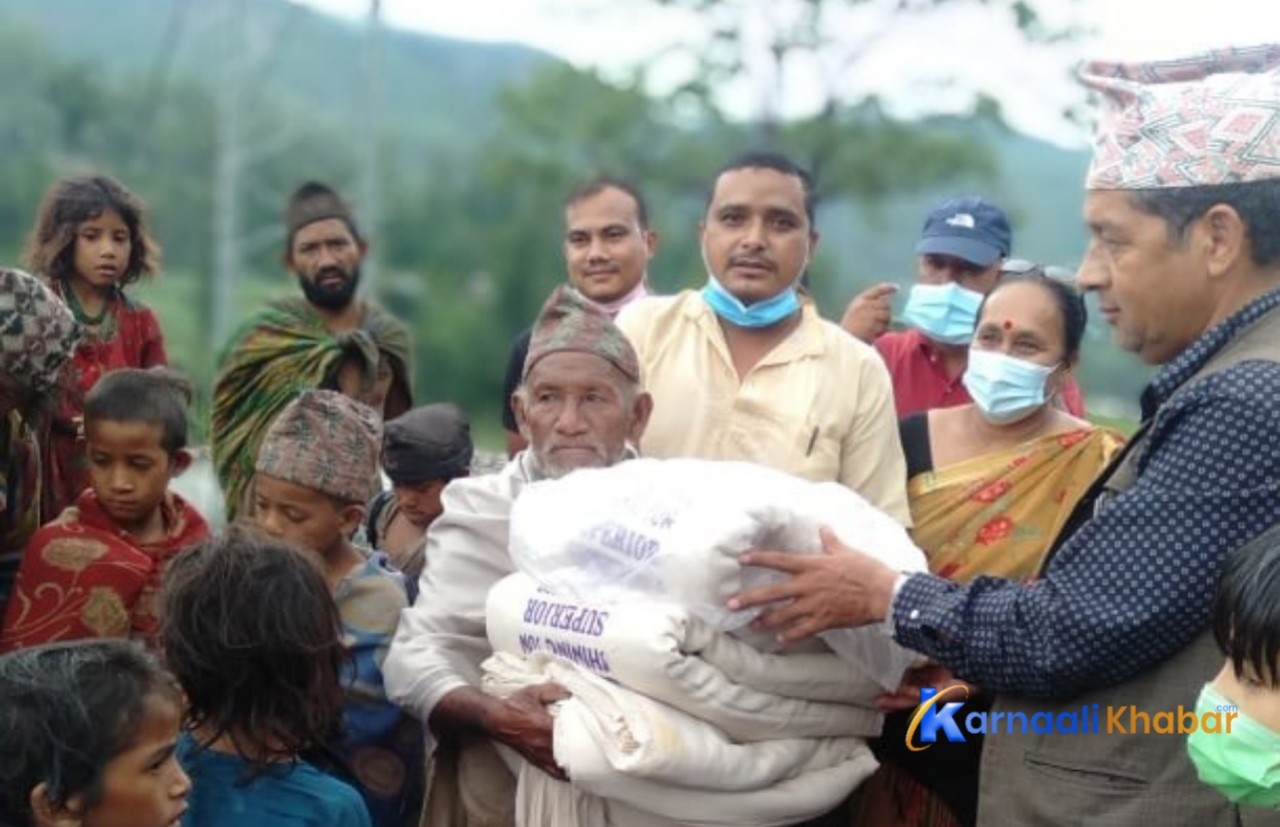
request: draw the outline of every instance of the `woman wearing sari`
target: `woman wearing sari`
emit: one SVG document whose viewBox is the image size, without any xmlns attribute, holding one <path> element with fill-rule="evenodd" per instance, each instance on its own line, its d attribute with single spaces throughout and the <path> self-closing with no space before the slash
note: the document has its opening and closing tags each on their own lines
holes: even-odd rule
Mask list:
<svg viewBox="0 0 1280 827">
<path fill-rule="evenodd" d="M 1034 579 L 1052 543 L 1077 502 L 1123 444 L 1120 435 L 1074 417 L 1048 403 L 1077 362 L 1088 315 L 1082 298 L 1072 285 L 1036 271 L 1005 278 L 983 303 L 963 380 L 975 402 L 961 407 L 932 410 L 906 418 L 899 424 L 908 466 L 908 489 L 916 543 L 926 552 L 932 572 L 962 583 L 980 575 Z M 911 708 L 889 715 L 876 751 L 883 768 L 865 784 L 857 824 L 922 827 L 975 824 L 981 739 L 967 736 L 965 743 L 941 743 L 926 751 L 908 751 L 905 734 L 919 696 L 907 694 Z M 990 700 L 977 689 L 955 719 L 990 706 Z M 935 686 L 936 673 L 923 682 Z"/>
</svg>

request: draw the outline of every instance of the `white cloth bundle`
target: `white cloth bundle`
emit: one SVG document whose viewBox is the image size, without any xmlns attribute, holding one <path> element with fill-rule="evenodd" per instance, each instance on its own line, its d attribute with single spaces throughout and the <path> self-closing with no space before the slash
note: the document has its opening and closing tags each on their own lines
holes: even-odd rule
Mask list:
<svg viewBox="0 0 1280 827">
<path fill-rule="evenodd" d="M 763 549 L 808 553 L 820 552 L 819 527 L 829 525 L 843 542 L 903 572 L 926 570 L 926 560 L 901 525 L 848 489 L 835 483 L 812 483 L 762 466 L 736 462 L 636 459 L 605 469 L 579 470 L 561 479 L 533 483 L 517 498 L 511 514 L 511 553 L 517 569 L 531 574 L 557 595 L 608 603 L 643 597 L 665 600 L 688 609 L 720 630 L 742 630 L 759 612 L 728 612 L 726 599 L 745 588 L 779 580 L 783 575 L 769 570 L 742 568 L 737 559 L 746 550 Z M 820 636 L 833 649 L 886 689 L 895 689 L 916 656 L 893 643 L 879 628 L 829 630 Z"/>
<path fill-rule="evenodd" d="M 784 825 L 814 817 L 832 809 L 877 767 L 864 741 L 858 738 L 792 738 L 737 744 L 712 725 L 600 677 L 584 668 L 539 654 L 523 657 L 499 652 L 484 663 L 484 690 L 502 698 L 526 687 L 554 680 L 574 695 L 555 705 L 554 755 L 573 783 L 558 783 L 541 772 L 521 771 L 517 807 L 528 825 L 627 824 L 626 807 L 682 824 L 715 825 Z M 592 821 L 617 804 L 622 806 L 601 821 Z M 585 795 L 604 799 L 593 803 Z"/>
<path fill-rule="evenodd" d="M 830 653 L 770 654 L 759 652 L 741 640 L 718 631 L 692 613 L 668 603 L 645 600 L 605 604 L 557 597 L 539 586 L 530 576 L 520 573 L 506 577 L 490 590 L 486 610 L 487 634 L 495 652 L 517 655 L 549 655 L 582 667 L 711 724 L 739 742 L 781 738 L 879 735 L 883 717 L 871 707 L 879 688 L 852 665 Z"/>
</svg>

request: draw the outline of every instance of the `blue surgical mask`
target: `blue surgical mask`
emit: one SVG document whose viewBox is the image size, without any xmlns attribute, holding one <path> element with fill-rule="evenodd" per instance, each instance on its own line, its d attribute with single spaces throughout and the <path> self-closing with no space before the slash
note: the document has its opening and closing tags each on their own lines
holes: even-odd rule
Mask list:
<svg viewBox="0 0 1280 827">
<path fill-rule="evenodd" d="M 1046 404 L 1046 381 L 1056 368 L 1037 364 L 997 352 L 970 348 L 967 366 L 962 382 L 985 419 L 998 424 L 1009 424 L 1024 419 Z"/>
<path fill-rule="evenodd" d="M 1188 736 L 1187 748 L 1200 780 L 1216 789 L 1233 802 L 1259 807 L 1280 808 L 1280 734 L 1238 710 L 1231 721 L 1231 731 L 1207 732 L 1200 726 Z M 1204 721 L 1208 713 L 1217 713 L 1224 718 L 1223 710 L 1237 708 L 1210 684 L 1205 684 L 1197 701 L 1196 712 L 1199 721 Z"/>
<path fill-rule="evenodd" d="M 982 294 L 961 287 L 952 282 L 942 285 L 915 284 L 911 289 L 902 319 L 908 326 L 919 330 L 937 342 L 956 345 L 968 343 L 973 337 L 977 322 L 978 313 L 984 299 Z"/>
<path fill-rule="evenodd" d="M 701 251 L 708 278 L 702 292 L 703 298 L 717 316 L 736 326 L 746 328 L 764 328 L 777 324 L 800 309 L 796 286 L 799 282 L 799 277 L 785 290 L 776 296 L 752 304 L 746 305 L 728 291 L 712 273 L 705 246 Z M 800 272 L 803 273 L 809 262 L 807 255 Z"/>
</svg>

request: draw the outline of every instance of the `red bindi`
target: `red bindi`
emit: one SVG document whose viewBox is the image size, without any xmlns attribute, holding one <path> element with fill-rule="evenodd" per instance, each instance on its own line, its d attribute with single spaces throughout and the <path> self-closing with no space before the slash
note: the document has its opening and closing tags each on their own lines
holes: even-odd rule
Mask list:
<svg viewBox="0 0 1280 827">
<path fill-rule="evenodd" d="M 1003 328 L 1007 331 L 1012 329 L 1012 321 L 1006 320 L 1003 324 Z"/>
</svg>

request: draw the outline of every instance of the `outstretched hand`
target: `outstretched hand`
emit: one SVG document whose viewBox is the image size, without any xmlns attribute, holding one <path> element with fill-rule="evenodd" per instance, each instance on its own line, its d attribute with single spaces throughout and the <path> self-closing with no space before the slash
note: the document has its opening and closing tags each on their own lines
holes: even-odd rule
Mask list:
<svg viewBox="0 0 1280 827">
<path fill-rule="evenodd" d="M 871 557 L 842 544 L 828 526 L 819 531 L 823 548 L 821 554 L 803 554 L 769 551 L 747 552 L 740 557 L 741 565 L 769 568 L 791 575 L 788 579 L 776 584 L 749 589 L 733 596 L 728 602 L 728 608 L 735 611 L 764 605 L 768 606 L 755 622 L 760 628 L 779 630 L 778 639 L 784 643 L 791 643 L 831 629 L 860 626 L 886 618 L 899 573 Z"/>
</svg>

